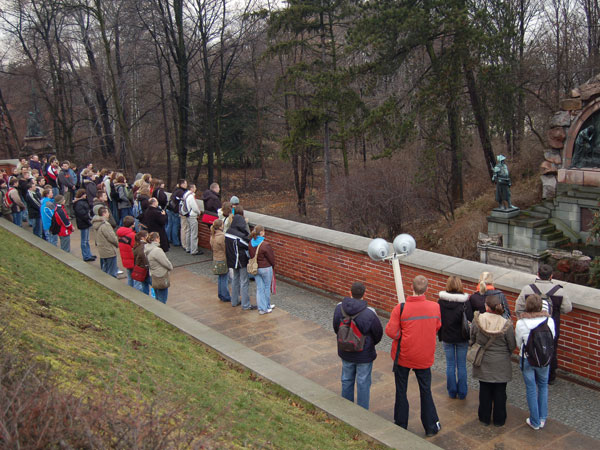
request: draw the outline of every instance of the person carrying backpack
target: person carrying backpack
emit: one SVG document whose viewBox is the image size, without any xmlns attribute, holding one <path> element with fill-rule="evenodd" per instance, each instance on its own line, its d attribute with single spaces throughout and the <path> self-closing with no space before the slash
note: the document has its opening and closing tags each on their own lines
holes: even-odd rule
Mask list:
<svg viewBox="0 0 600 450">
<path fill-rule="evenodd" d="M 538 274 L 538 279 L 532 284 L 525 286 L 520 293 L 516 301 L 515 311 L 518 319 L 525 312 L 526 298 L 534 293 L 541 296 L 542 302 L 546 301 L 551 316 L 554 322 L 556 332 L 554 340 L 554 353 L 550 368 L 548 384 L 554 384 L 556 377 L 556 371 L 558 364 L 557 351 L 560 334 L 560 322 L 561 314 L 566 314 L 572 311 L 572 304 L 564 288 L 559 284 L 552 281 L 553 267 L 547 264 L 544 264 L 539 267 Z"/>
<path fill-rule="evenodd" d="M 553 349 L 555 330 L 553 319 L 549 317 L 548 313 L 542 310 L 542 299 L 537 293 L 528 296 L 525 302 L 525 309 L 516 325 L 516 341 L 520 348 L 520 365 L 526 387 L 527 402 L 530 414 L 526 422 L 532 429 L 537 430 L 543 428 L 547 420 L 548 408 L 548 380 Z"/>
<path fill-rule="evenodd" d="M 333 328 L 338 337 L 338 354 L 342 361 L 342 368 L 341 381 L 342 387 L 341 396 L 354 402 L 354 386 L 356 381 L 357 399 L 357 405 L 369 410 L 371 377 L 373 362 L 377 357 L 375 346 L 382 340 L 383 330 L 381 322 L 373 308 L 369 307 L 367 301 L 363 299 L 366 288 L 361 282 L 354 282 L 350 288 L 351 297 L 345 297 L 336 307 L 333 318 Z M 353 323 L 358 328 L 358 332 L 364 337 L 364 343 L 361 351 L 346 351 L 341 340 L 340 330 L 347 329 Z"/>
</svg>

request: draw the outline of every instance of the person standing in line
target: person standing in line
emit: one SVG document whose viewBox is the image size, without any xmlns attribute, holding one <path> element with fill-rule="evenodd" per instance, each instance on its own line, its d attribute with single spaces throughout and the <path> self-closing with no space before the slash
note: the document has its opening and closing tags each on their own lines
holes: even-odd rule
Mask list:
<svg viewBox="0 0 600 450">
<path fill-rule="evenodd" d="M 474 311 L 478 311 L 482 314 L 486 312 L 485 303 L 486 297 L 490 295 L 498 296 L 501 301 L 504 310 L 503 317 L 507 319 L 511 319 L 511 312 L 506 298 L 503 292 L 495 288 L 493 284 L 494 282 L 494 275 L 490 272 L 482 272 L 479 279 L 478 290 L 470 296 L 469 300 Z"/>
<path fill-rule="evenodd" d="M 275 255 L 271 246 L 265 239 L 265 228 L 261 225 L 256 225 L 250 235 L 249 252 L 250 258 L 256 257 L 258 265 L 258 272 L 255 276 L 256 286 L 257 292 L 256 297 L 258 310 L 261 315 L 271 313 L 275 306 L 270 301 L 272 284 L 275 262 Z"/>
<path fill-rule="evenodd" d="M 213 264 L 217 267 L 223 266 L 223 273 L 217 273 L 218 279 L 218 298 L 223 302 L 231 302 L 231 296 L 228 289 L 228 271 L 226 253 L 225 236 L 223 232 L 223 222 L 221 219 L 217 219 L 211 226 L 211 233 L 210 242 L 213 255 Z"/>
<path fill-rule="evenodd" d="M 468 348 L 468 338 L 463 335 L 462 327 L 463 323 L 463 312 L 469 322 L 473 320 L 473 313 L 468 294 L 463 293 L 462 282 L 458 276 L 450 276 L 447 281 L 446 290 L 439 293 L 439 299 L 438 303 L 440 307 L 442 325 L 438 334 L 439 338 L 442 342 L 446 357 L 447 392 L 450 398 L 465 399 L 468 390 L 467 377 L 466 356 Z"/>
<path fill-rule="evenodd" d="M 158 179 L 153 179 L 152 182 L 153 189 L 152 190 L 152 196 L 158 200 L 159 207 L 163 210 L 167 210 L 168 199 L 165 190 L 165 184 L 162 180 Z"/>
<path fill-rule="evenodd" d="M 119 217 L 118 221 L 119 225 L 123 225 L 122 224 L 124 217 L 133 215 L 132 208 L 132 199 L 130 193 L 130 189 L 127 185 L 127 182 L 124 176 L 121 173 L 116 179 L 114 185 L 116 191 L 118 195 L 117 206 L 119 213 Z M 113 190 L 111 186 L 111 191 Z"/>
<path fill-rule="evenodd" d="M 98 215 L 99 208 L 104 206 L 108 209 L 109 213 L 109 222 L 113 229 L 116 230 L 118 226 L 115 218 L 112 213 L 112 208 L 111 208 L 107 199 L 108 197 L 106 191 L 100 190 L 97 194 L 97 198 L 93 199 L 92 217 Z"/>
<path fill-rule="evenodd" d="M 516 325 L 516 341 L 520 348 L 520 364 L 526 388 L 527 401 L 530 415 L 525 421 L 532 429 L 537 430 L 544 428 L 548 414 L 548 380 L 550 369 L 550 365 L 539 367 L 532 366 L 524 355 L 524 351 L 531 331 L 532 330 L 547 320 L 548 326 L 554 338 L 555 334 L 555 325 L 553 319 L 549 317 L 548 312 L 542 310 L 542 299 L 538 294 L 533 294 L 528 296 L 525 302 L 525 310 L 521 315 Z"/>
<path fill-rule="evenodd" d="M 60 230 L 58 234 L 60 241 L 60 245 L 62 250 L 66 252 L 70 252 L 70 236 L 72 233 L 74 228 L 70 220 L 70 218 L 64 206 L 65 202 L 63 195 L 57 195 L 54 200 L 56 205 L 54 215 L 57 216 L 57 221 L 60 226 Z"/>
<path fill-rule="evenodd" d="M 58 184 L 60 192 L 65 198 L 65 206 L 70 216 L 74 216 L 74 212 L 72 207 L 73 197 L 76 181 L 73 177 L 69 161 L 63 161 L 61 164 L 61 169 L 58 175 Z"/>
<path fill-rule="evenodd" d="M 166 213 L 158 208 L 158 202 L 156 198 L 150 198 L 148 201 L 148 206 L 141 219 L 140 222 L 146 229 L 149 233 L 156 232 L 160 235 L 161 247 L 165 253 L 169 251 L 169 244 L 165 228 L 167 221 Z"/>
<path fill-rule="evenodd" d="M 42 238 L 43 234 L 41 216 L 41 199 L 35 182 L 31 179 L 25 198 L 25 202 L 27 205 L 29 221 L 30 224 L 33 228 L 33 233 L 38 237 Z"/>
<path fill-rule="evenodd" d="M 366 289 L 363 283 L 353 282 L 350 291 L 351 297 L 345 297 L 336 307 L 333 318 L 333 329 L 337 335 L 344 316 L 354 316 L 354 322 L 365 338 L 364 345 L 362 351 L 353 352 L 345 351 L 338 347 L 338 356 L 342 359 L 341 392 L 342 397 L 352 402 L 354 401 L 354 387 L 356 383 L 357 405 L 369 410 L 371 379 L 373 362 L 377 357 L 375 346 L 382 340 L 383 330 L 381 322 L 373 308 L 369 307 L 367 301 L 363 297 Z"/>
<path fill-rule="evenodd" d="M 14 224 L 18 226 L 22 226 L 22 222 L 23 212 L 26 208 L 26 207 L 22 200 L 17 188 L 20 181 L 16 177 L 12 177 L 9 182 L 9 188 L 6 195 L 6 199 L 7 205 L 11 208 L 12 220 Z"/>
<path fill-rule="evenodd" d="M 146 278 L 144 281 L 134 281 L 134 287 L 149 296 L 152 279 L 150 275 L 148 261 L 144 251 L 148 232 L 143 230 L 135 234 L 135 242 L 133 250 L 134 258 L 134 265 L 148 270 Z"/>
<path fill-rule="evenodd" d="M 2 177 L 0 177 L 0 208 L 2 217 L 12 222 L 12 213 L 11 208 L 8 204 L 7 193 L 8 195 L 8 186 L 6 180 Z"/>
<path fill-rule="evenodd" d="M 395 306 L 385 330 L 386 335 L 393 340 L 391 354 L 394 364 L 394 369 L 396 392 L 394 411 L 394 422 L 399 426 L 406 429 L 408 424 L 409 410 L 409 405 L 407 397 L 408 377 L 411 368 L 415 373 L 419 386 L 421 405 L 421 422 L 428 437 L 434 436 L 442 429 L 431 392 L 431 368 L 435 357 L 436 335 L 441 326 L 441 318 L 440 307 L 437 303 L 427 300 L 425 294 L 428 282 L 424 276 L 419 275 L 413 279 L 413 287 L 414 295 L 406 297 L 406 303 Z"/>
<path fill-rule="evenodd" d="M 128 286 L 134 287 L 134 280 L 132 279 L 132 275 L 134 263 L 134 258 L 133 249 L 135 242 L 135 233 L 134 229 L 135 221 L 132 216 L 126 216 L 123 221 L 123 226 L 118 228 L 116 232 L 121 260 L 123 266 L 126 270 Z"/>
<path fill-rule="evenodd" d="M 251 305 L 249 294 L 249 282 L 247 270 L 247 266 L 249 259 L 247 255 L 249 234 L 247 230 L 247 225 L 243 216 L 235 214 L 230 227 L 225 235 L 227 263 L 229 268 L 232 269 L 232 276 L 231 307 L 237 307 L 240 303 L 240 294 L 241 296 L 242 310 L 256 310 L 257 306 Z"/>
<path fill-rule="evenodd" d="M 166 233 L 167 232 L 169 243 L 176 247 L 181 246 L 182 242 L 180 237 L 181 223 L 179 212 L 179 204 L 187 188 L 187 181 L 181 178 L 178 182 L 177 186 L 173 191 L 167 205 L 166 210 L 168 218 Z"/>
<path fill-rule="evenodd" d="M 188 233 L 187 241 L 188 247 L 184 249 L 193 256 L 203 254 L 204 252 L 198 249 L 198 218 L 201 213 L 196 198 L 196 185 L 190 183 L 188 190 L 182 198 L 186 205 L 186 210 L 189 214 L 186 218 Z"/>
<path fill-rule="evenodd" d="M 480 383 L 478 416 L 481 423 L 488 425 L 493 421 L 494 425 L 498 427 L 504 426 L 506 419 L 506 390 L 507 384 L 512 378 L 512 365 L 510 357 L 516 346 L 516 341 L 512 322 L 504 317 L 504 310 L 501 299 L 496 295 L 488 295 L 486 299 L 486 313 L 475 315 L 472 326 L 470 341 L 471 346 L 476 343 L 482 347 L 489 346 L 484 352 L 480 366 L 473 366 L 473 378 L 478 379 Z"/>
<path fill-rule="evenodd" d="M 93 217 L 92 222 L 92 226 L 95 232 L 95 237 L 96 245 L 100 259 L 101 270 L 117 279 L 118 274 L 117 257 L 117 250 L 119 245 L 118 238 L 108 220 L 109 216 L 109 212 L 107 208 L 103 206 L 98 209 L 98 215 Z"/>
<path fill-rule="evenodd" d="M 46 241 L 55 246 L 59 245 L 58 244 L 58 237 L 50 232 L 50 228 L 55 209 L 55 205 L 53 201 L 53 191 L 50 187 L 50 189 L 44 189 L 42 196 L 41 206 L 40 210 L 41 214 L 43 231 Z"/>
<path fill-rule="evenodd" d="M 90 230 L 92 225 L 92 216 L 85 189 L 81 188 L 76 192 L 73 207 L 75 213 L 76 223 L 80 232 L 80 236 L 82 257 L 84 261 L 95 261 L 97 257 L 92 254 L 89 243 Z"/>
<path fill-rule="evenodd" d="M 544 305 L 547 312 L 548 311 L 554 322 L 555 329 L 554 348 L 554 354 L 551 363 L 548 384 L 555 384 L 556 372 L 558 365 L 558 358 L 557 351 L 560 334 L 560 324 L 561 314 L 567 314 L 572 311 L 572 303 L 565 290 L 561 285 L 552 281 L 553 267 L 547 264 L 542 264 L 538 271 L 538 278 L 534 283 L 524 287 L 517 298 L 515 307 L 517 318 L 521 318 L 521 316 L 525 311 L 526 298 L 530 295 L 535 294 L 548 297 L 549 304 Z"/>
<path fill-rule="evenodd" d="M 150 275 L 152 278 L 152 286 L 154 289 L 157 300 L 163 303 L 167 303 L 170 273 L 173 269 L 173 266 L 160 246 L 160 237 L 158 233 L 153 232 L 148 235 L 147 242 L 144 249 L 149 265 L 150 271 Z"/>
<path fill-rule="evenodd" d="M 201 198 L 204 204 L 204 211 L 212 214 L 213 215 L 218 215 L 218 211 L 221 207 L 221 201 L 219 196 L 220 192 L 220 187 L 218 183 L 212 183 L 209 188 L 203 194 Z"/>
</svg>

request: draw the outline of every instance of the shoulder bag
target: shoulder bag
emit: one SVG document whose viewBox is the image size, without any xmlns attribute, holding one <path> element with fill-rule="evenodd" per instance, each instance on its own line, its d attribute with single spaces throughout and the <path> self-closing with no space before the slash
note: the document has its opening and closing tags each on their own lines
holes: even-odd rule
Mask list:
<svg viewBox="0 0 600 450">
<path fill-rule="evenodd" d="M 473 367 L 478 367 L 481 365 L 483 357 L 485 352 L 488 348 L 493 342 L 497 336 L 492 336 L 488 341 L 483 347 L 478 343 L 474 343 L 469 349 L 467 353 L 467 360 L 472 363 Z"/>
</svg>

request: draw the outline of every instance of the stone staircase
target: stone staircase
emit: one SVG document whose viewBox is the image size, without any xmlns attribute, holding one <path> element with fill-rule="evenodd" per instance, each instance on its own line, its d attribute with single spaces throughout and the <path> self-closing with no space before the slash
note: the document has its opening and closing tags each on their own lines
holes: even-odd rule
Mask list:
<svg viewBox="0 0 600 450">
<path fill-rule="evenodd" d="M 533 206 L 528 209 L 521 211 L 520 215 L 514 219 L 515 224 L 524 226 L 531 230 L 531 248 L 540 252 L 552 248 L 561 248 L 571 242 L 572 238 L 564 234 L 563 230 L 568 232 L 566 225 L 559 220 L 552 217 L 553 203 L 549 201 L 544 202 Z"/>
</svg>

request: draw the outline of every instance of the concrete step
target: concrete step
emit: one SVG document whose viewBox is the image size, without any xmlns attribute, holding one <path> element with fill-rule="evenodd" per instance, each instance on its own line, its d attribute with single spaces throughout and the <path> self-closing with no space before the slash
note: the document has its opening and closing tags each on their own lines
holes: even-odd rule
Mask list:
<svg viewBox="0 0 600 450">
<path fill-rule="evenodd" d="M 556 231 L 550 233 L 542 234 L 540 237 L 541 240 L 548 241 L 552 241 L 561 239 L 565 238 L 566 239 L 570 242 L 570 240 L 564 236 L 564 235 L 560 230 L 556 230 Z"/>
<path fill-rule="evenodd" d="M 548 218 L 550 218 L 551 214 L 551 209 L 539 204 L 538 205 L 534 205 L 534 206 L 530 208 L 530 210 L 536 213 L 540 213 L 545 215 Z"/>
<path fill-rule="evenodd" d="M 548 241 L 548 248 L 560 248 L 570 243 L 571 242 L 567 237 L 563 237 L 558 239 Z"/>
<path fill-rule="evenodd" d="M 533 234 L 537 236 L 551 233 L 555 231 L 556 230 L 556 226 L 550 223 L 534 228 L 533 233 Z"/>
<path fill-rule="evenodd" d="M 529 209 L 528 210 L 524 210 L 521 214 L 533 218 L 543 219 L 547 219 L 551 217 L 549 213 L 540 212 Z"/>
</svg>

